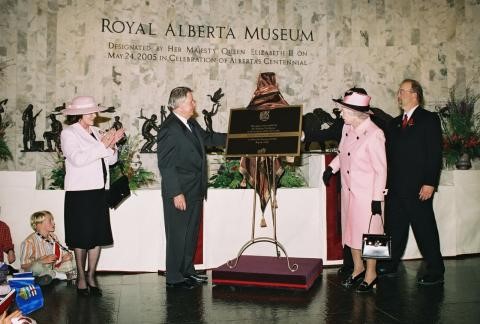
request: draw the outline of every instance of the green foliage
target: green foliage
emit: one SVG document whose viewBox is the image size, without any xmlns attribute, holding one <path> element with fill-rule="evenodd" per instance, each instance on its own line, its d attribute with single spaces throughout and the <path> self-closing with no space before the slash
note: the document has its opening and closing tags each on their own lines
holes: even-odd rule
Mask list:
<svg viewBox="0 0 480 324">
<path fill-rule="evenodd" d="M 220 167 L 217 173 L 209 178 L 209 187 L 218 188 L 228 188 L 233 189 L 246 188 L 250 188 L 248 182 L 244 180 L 243 175 L 239 172 L 240 162 L 237 158 L 230 160 L 226 160 Z M 302 187 L 306 185 L 305 179 L 298 168 L 293 165 L 287 165 L 283 166 L 285 171 L 279 180 L 279 187 L 289 188 Z"/>
<path fill-rule="evenodd" d="M 11 152 L 6 142 L 3 137 L 0 137 L 0 160 L 6 161 L 9 160 L 13 159 L 12 153 Z"/>
<path fill-rule="evenodd" d="M 54 158 L 52 162 L 53 166 L 50 172 L 50 177 L 49 175 L 50 182 L 49 189 L 53 190 L 55 189 L 59 189 L 63 190 L 64 189 L 65 167 L 65 159 L 62 154 L 58 149 L 54 154 L 55 154 Z"/>
<path fill-rule="evenodd" d="M 306 186 L 306 182 L 299 168 L 298 168 L 293 165 L 288 164 L 284 166 L 284 172 L 280 179 L 279 183 L 279 187 L 290 188 L 302 187 Z"/>
<path fill-rule="evenodd" d="M 244 185 L 243 179 L 243 175 L 239 172 L 240 162 L 237 158 L 234 160 L 226 160 L 220 167 L 217 173 L 210 178 L 208 185 L 209 187 L 218 188 L 228 188 L 232 189 L 245 188 L 246 184 Z"/>
<path fill-rule="evenodd" d="M 465 97 L 457 98 L 455 92 L 455 88 L 452 88 L 449 99 L 445 107 L 437 109 L 441 120 L 443 135 L 443 153 L 447 166 L 453 166 L 462 154 L 467 153 L 471 158 L 480 156 L 480 114 L 474 111 L 475 103 L 480 99 L 480 95 L 476 94 L 469 88 L 466 89 Z"/>
<path fill-rule="evenodd" d="M 6 161 L 14 159 L 13 158 L 12 154 L 5 140 L 5 133 L 7 128 L 11 126 L 11 122 L 9 118 L 6 118 L 0 122 L 0 160 Z"/>
<path fill-rule="evenodd" d="M 138 151 L 141 143 L 139 136 L 131 137 L 133 136 L 127 136 L 127 141 L 121 148 L 119 152 L 118 163 L 116 163 L 114 167 L 110 169 L 110 183 L 112 183 L 124 174 L 129 178 L 129 186 L 132 191 L 147 186 L 156 182 L 155 174 L 153 172 L 149 171 L 142 167 Z"/>
</svg>

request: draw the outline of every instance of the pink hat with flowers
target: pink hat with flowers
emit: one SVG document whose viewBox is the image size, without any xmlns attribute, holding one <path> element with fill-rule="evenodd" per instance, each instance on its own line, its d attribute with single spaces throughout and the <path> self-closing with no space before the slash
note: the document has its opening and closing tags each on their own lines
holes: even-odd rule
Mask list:
<svg viewBox="0 0 480 324">
<path fill-rule="evenodd" d="M 78 96 L 71 100 L 73 101 L 66 106 L 68 107 L 61 112 L 65 115 L 83 115 L 92 113 L 96 112 L 100 112 L 108 109 L 108 107 L 100 106 L 102 105 L 97 105 L 93 97 L 89 96 Z"/>
</svg>

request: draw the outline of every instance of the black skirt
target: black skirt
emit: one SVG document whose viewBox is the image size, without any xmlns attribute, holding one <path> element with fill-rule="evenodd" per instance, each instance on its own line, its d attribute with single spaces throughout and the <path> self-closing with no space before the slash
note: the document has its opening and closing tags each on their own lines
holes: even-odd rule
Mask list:
<svg viewBox="0 0 480 324">
<path fill-rule="evenodd" d="M 109 209 L 106 202 L 106 192 L 104 188 L 99 189 L 80 191 L 66 191 L 64 209 L 65 241 L 68 247 L 72 248 L 90 249 L 97 246 L 113 245 L 113 239 L 110 222 Z"/>
</svg>

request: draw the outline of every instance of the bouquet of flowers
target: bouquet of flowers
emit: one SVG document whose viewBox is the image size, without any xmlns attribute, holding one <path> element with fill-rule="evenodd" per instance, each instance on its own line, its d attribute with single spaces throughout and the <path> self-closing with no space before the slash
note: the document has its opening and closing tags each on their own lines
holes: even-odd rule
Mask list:
<svg viewBox="0 0 480 324">
<path fill-rule="evenodd" d="M 142 187 L 148 186 L 156 182 L 155 174 L 151 171 L 145 169 L 142 165 L 139 152 L 141 141 L 140 137 L 138 136 L 127 136 L 124 144 L 119 147 L 118 159 L 119 163 L 115 164 L 110 170 L 110 183 L 112 183 L 124 174 L 128 177 L 129 183 L 130 190 L 136 190 Z"/>
<path fill-rule="evenodd" d="M 476 94 L 468 87 L 463 98 L 456 98 L 455 87 L 450 92 L 450 96 L 448 101 L 445 106 L 437 109 L 441 121 L 443 133 L 443 154 L 445 158 L 446 166 L 452 166 L 458 161 L 461 156 L 467 154 L 469 158 L 480 157 L 480 113 L 475 113 L 474 108 L 476 102 L 480 99 L 480 95 Z"/>
</svg>

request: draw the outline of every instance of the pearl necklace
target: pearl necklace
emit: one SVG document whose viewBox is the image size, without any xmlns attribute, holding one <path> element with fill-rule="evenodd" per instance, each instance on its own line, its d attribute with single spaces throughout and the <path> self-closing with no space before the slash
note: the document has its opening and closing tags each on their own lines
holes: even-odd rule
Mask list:
<svg viewBox="0 0 480 324">
<path fill-rule="evenodd" d="M 68 248 L 67 248 L 63 246 L 56 240 L 52 237 L 50 237 L 52 236 L 45 237 L 41 234 L 39 232 L 35 232 L 36 234 L 46 242 L 54 246 L 56 242 L 62 250 L 67 252 L 69 251 Z M 51 242 L 48 238 L 49 237 L 53 240 Z"/>
</svg>

